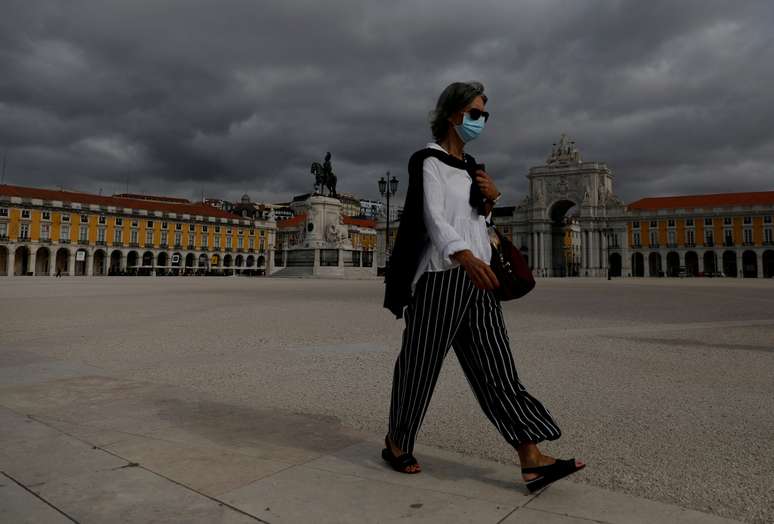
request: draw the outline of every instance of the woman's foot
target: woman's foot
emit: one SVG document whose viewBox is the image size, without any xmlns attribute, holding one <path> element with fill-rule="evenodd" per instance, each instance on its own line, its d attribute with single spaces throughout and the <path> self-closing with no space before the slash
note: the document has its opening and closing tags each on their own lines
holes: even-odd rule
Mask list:
<svg viewBox="0 0 774 524">
<path fill-rule="evenodd" d="M 390 452 L 396 457 L 403 455 L 403 451 L 398 447 L 397 447 L 389 436 L 386 436 L 386 440 L 389 445 Z M 418 464 L 407 465 L 403 470 L 404 472 L 411 473 L 417 473 L 421 471 L 421 466 L 417 463 Z"/>
<path fill-rule="evenodd" d="M 521 467 L 524 468 L 546 466 L 556 463 L 556 459 L 547 455 L 541 454 L 536 457 L 531 457 L 528 459 L 521 461 Z M 540 475 L 536 473 L 526 473 L 521 475 L 525 482 L 538 478 Z M 575 466 L 579 469 L 585 466 L 585 463 L 581 460 L 575 459 Z"/>
</svg>

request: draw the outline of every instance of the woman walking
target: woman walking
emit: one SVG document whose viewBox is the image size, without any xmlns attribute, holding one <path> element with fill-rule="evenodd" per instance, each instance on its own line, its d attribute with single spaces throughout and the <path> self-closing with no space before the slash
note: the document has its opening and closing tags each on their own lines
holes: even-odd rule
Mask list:
<svg viewBox="0 0 774 524">
<path fill-rule="evenodd" d="M 394 370 L 388 431 L 382 456 L 396 470 L 405 473 L 418 473 L 421 468 L 412 452 L 444 359 L 449 349 L 453 347 L 467 380 L 486 416 L 518 454 L 524 480 L 531 492 L 586 466 L 581 460 L 555 459 L 540 452 L 536 443 L 560 438 L 561 431 L 547 409 L 526 391 L 518 378 L 500 305 L 492 290 L 500 284 L 489 265 L 491 249 L 486 222 L 500 194 L 492 180 L 475 160 L 464 152 L 465 145 L 481 133 L 489 116 L 485 109 L 487 98 L 481 83 L 452 83 L 442 92 L 432 115 L 431 128 L 435 141 L 413 155 L 409 163 L 409 189 L 386 276 L 385 306 L 399 317 L 406 316 L 402 345 Z"/>
</svg>

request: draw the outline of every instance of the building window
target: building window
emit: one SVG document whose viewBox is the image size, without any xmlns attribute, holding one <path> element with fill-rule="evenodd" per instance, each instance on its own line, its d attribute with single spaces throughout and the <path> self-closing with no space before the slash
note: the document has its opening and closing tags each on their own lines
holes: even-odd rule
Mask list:
<svg viewBox="0 0 774 524">
<path fill-rule="evenodd" d="M 182 234 L 180 231 L 176 231 L 175 234 L 175 245 L 177 246 L 181 246 L 182 242 Z"/>
<path fill-rule="evenodd" d="M 250 229 L 249 232 L 249 236 L 254 236 L 255 232 L 254 229 Z"/>
<path fill-rule="evenodd" d="M 707 217 L 707 218 L 704 219 L 704 225 L 707 226 L 712 226 L 712 218 Z"/>
<path fill-rule="evenodd" d="M 243 247 L 243 237 L 239 236 L 237 240 L 237 245 L 238 249 L 242 249 Z"/>
<path fill-rule="evenodd" d="M 217 234 L 214 238 L 214 247 L 216 248 L 220 248 L 220 236 L 218 235 Z"/>
<path fill-rule="evenodd" d="M 64 222 L 70 222 L 70 215 L 68 214 L 62 214 L 61 221 Z"/>
<path fill-rule="evenodd" d="M 767 244 L 771 244 L 773 242 L 774 234 L 771 228 L 766 228 L 764 231 L 764 240 Z"/>
<path fill-rule="evenodd" d="M 30 210 L 28 209 L 22 209 L 21 214 L 21 218 L 25 219 L 29 219 L 30 217 Z"/>
<path fill-rule="evenodd" d="M 19 238 L 21 240 L 25 240 L 29 239 L 29 224 L 27 223 L 22 223 L 20 227 L 20 231 Z"/>
<path fill-rule="evenodd" d="M 215 226 L 215 233 L 220 233 L 220 228 L 221 230 L 220 226 Z"/>
<path fill-rule="evenodd" d="M 195 224 L 189 224 L 189 230 L 190 232 L 194 232 L 195 230 Z"/>
<path fill-rule="evenodd" d="M 668 227 L 675 227 L 675 219 L 668 219 Z"/>
<path fill-rule="evenodd" d="M 100 227 L 102 228 L 98 228 L 97 235 L 97 241 L 103 243 L 105 242 L 106 234 L 106 228 Z"/>
<path fill-rule="evenodd" d="M 62 224 L 60 227 L 60 241 L 69 241 L 70 237 L 70 228 L 69 224 Z"/>
<path fill-rule="evenodd" d="M 259 251 L 263 252 L 264 250 L 264 238 L 260 238 L 259 243 Z"/>
<path fill-rule="evenodd" d="M 653 220 L 651 221 L 650 222 L 650 227 L 653 228 L 657 228 L 657 221 Z"/>
<path fill-rule="evenodd" d="M 88 215 L 80 215 L 80 222 L 83 223 L 88 223 Z"/>
<path fill-rule="evenodd" d="M 694 225 L 694 220 L 691 218 L 687 219 L 686 220 L 686 226 L 691 227 L 695 226 Z"/>
<path fill-rule="evenodd" d="M 248 247 L 250 250 L 254 249 L 254 237 L 249 237 L 248 242 Z"/>
<path fill-rule="evenodd" d="M 154 226 L 154 225 L 153 221 L 147 221 L 146 226 L 147 228 L 151 228 L 151 230 Z"/>
<path fill-rule="evenodd" d="M 705 243 L 708 247 L 709 246 L 713 245 L 713 231 L 710 229 L 707 230 L 705 230 Z"/>
<path fill-rule="evenodd" d="M 42 220 L 46 220 L 46 221 L 50 220 L 51 216 L 51 215 L 50 211 L 42 211 Z"/>
<path fill-rule="evenodd" d="M 733 246 L 733 234 L 732 229 L 725 229 L 724 232 L 724 242 L 726 246 Z"/>
<path fill-rule="evenodd" d="M 114 237 L 113 242 L 116 244 L 120 244 L 122 241 L 122 230 L 120 229 L 115 229 L 114 232 Z"/>
<path fill-rule="evenodd" d="M 136 229 L 132 229 L 131 232 L 131 238 L 130 242 L 133 244 L 138 244 L 138 230 Z"/>
<path fill-rule="evenodd" d="M 201 244 L 203 248 L 207 248 L 208 246 L 208 237 L 205 235 L 203 235 Z"/>
<path fill-rule="evenodd" d="M 747 228 L 743 230 L 744 240 L 745 244 L 749 245 L 753 243 L 752 236 L 752 229 Z"/>
<path fill-rule="evenodd" d="M 748 225 L 752 224 L 752 217 L 750 216 L 745 216 L 743 219 L 743 224 Z"/>
<path fill-rule="evenodd" d="M 79 240 L 81 242 L 87 242 L 88 240 L 88 226 L 86 225 L 81 225 L 80 227 Z"/>
<path fill-rule="evenodd" d="M 40 226 L 40 236 L 41 240 L 49 240 L 50 238 L 50 224 L 44 223 L 43 222 Z"/>
<path fill-rule="evenodd" d="M 633 221 L 632 225 L 633 229 L 639 229 L 640 225 L 639 221 Z"/>
<path fill-rule="evenodd" d="M 132 220 L 131 225 L 131 227 L 135 228 L 138 227 L 138 221 L 136 220 Z"/>
<path fill-rule="evenodd" d="M 723 220 L 724 225 L 732 225 L 732 218 L 730 217 L 724 217 Z"/>
<path fill-rule="evenodd" d="M 180 223 L 176 223 L 175 226 L 175 230 L 177 231 L 181 231 L 182 229 L 182 224 Z"/>
<path fill-rule="evenodd" d="M 204 225 L 203 227 L 202 225 L 202 231 L 203 233 L 207 233 L 208 231 L 208 226 Z"/>
<path fill-rule="evenodd" d="M 232 247 L 232 238 L 231 236 L 227 236 L 226 239 L 226 247 L 229 249 L 233 248 Z"/>
<path fill-rule="evenodd" d="M 116 217 L 114 221 L 115 226 L 122 226 L 123 224 L 123 219 L 118 217 Z"/>
<path fill-rule="evenodd" d="M 161 227 L 161 229 L 165 230 L 168 229 L 168 223 L 166 222 L 162 222 Z"/>
<path fill-rule="evenodd" d="M 0 208 L 0 217 L 8 217 L 9 211 L 8 213 L 8 208 Z"/>
<path fill-rule="evenodd" d="M 100 215 L 98 219 L 98 223 L 101 225 L 105 225 L 106 223 L 106 218 L 104 215 Z"/>
<path fill-rule="evenodd" d="M 150 247 L 153 243 L 153 231 L 150 229 L 146 229 L 146 234 L 145 245 Z"/>
<path fill-rule="evenodd" d="M 650 238 L 650 247 L 654 247 L 658 246 L 658 232 L 654 230 L 650 230 L 649 234 Z"/>
<path fill-rule="evenodd" d="M 686 243 L 692 246 L 695 244 L 695 234 L 694 230 L 690 229 L 686 231 Z"/>
<path fill-rule="evenodd" d="M 8 224 L 5 222 L 0 222 L 0 239 L 6 239 L 8 235 Z"/>
<path fill-rule="evenodd" d="M 229 227 L 228 229 L 227 227 L 226 233 L 229 235 L 233 234 L 232 233 L 232 229 Z"/>
<path fill-rule="evenodd" d="M 168 232 L 165 230 L 164 229 L 161 233 L 161 235 L 160 242 L 162 246 L 166 246 L 168 242 Z"/>
<path fill-rule="evenodd" d="M 770 215 L 765 215 L 763 218 L 763 222 L 766 224 L 771 224 L 772 222 L 772 216 Z"/>
<path fill-rule="evenodd" d="M 668 230 L 668 243 L 671 245 L 669 246 L 673 246 L 676 244 L 675 237 L 675 232 L 674 230 L 670 230 L 669 232 Z"/>
</svg>

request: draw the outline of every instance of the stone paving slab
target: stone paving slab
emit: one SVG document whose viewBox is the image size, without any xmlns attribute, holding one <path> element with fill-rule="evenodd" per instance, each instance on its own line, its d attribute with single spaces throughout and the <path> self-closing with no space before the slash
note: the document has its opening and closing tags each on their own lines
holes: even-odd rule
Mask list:
<svg viewBox="0 0 774 524">
<path fill-rule="evenodd" d="M 574 483 L 560 481 L 544 490 L 529 503 L 530 509 L 604 522 L 612 522 L 624 524 L 651 524 L 655 522 L 687 524 L 703 524 L 707 523 L 730 524 L 736 521 L 696 511 L 639 498 L 634 496 Z M 503 523 L 515 524 L 521 522 L 516 514 Z"/>
<path fill-rule="evenodd" d="M 99 380 L 89 375 L 80 383 L 72 377 L 51 382 L 52 391 L 71 392 L 59 405 L 67 408 L 67 422 L 50 417 L 43 385 L 20 384 L 0 388 L 0 401 L 25 406 L 26 414 L 0 406 L 3 446 L 0 455 L 1 479 L 15 479 L 14 486 L 0 481 L 0 502 L 7 515 L 20 515 L 32 522 L 60 522 L 65 513 L 80 523 L 139 522 L 241 523 L 246 522 L 299 523 L 437 522 L 442 523 L 528 523 L 569 524 L 592 521 L 610 523 L 670 522 L 692 524 L 733 522 L 713 516 L 563 480 L 531 495 L 518 480 L 518 468 L 417 444 L 415 452 L 425 468 L 420 475 L 402 475 L 388 468 L 380 458 L 381 438 L 368 434 L 337 433 L 328 420 L 312 417 L 305 421 L 300 414 L 266 413 L 266 420 L 244 420 L 245 425 L 271 424 L 271 430 L 264 428 L 257 439 L 247 439 L 231 416 L 239 419 L 245 414 L 236 407 L 224 411 L 222 406 L 202 404 L 195 415 L 169 421 L 162 410 L 147 409 L 143 418 L 141 404 L 158 394 L 158 385 L 138 382 Z M 111 382 L 117 402 L 131 390 L 136 402 L 128 405 L 134 418 L 124 419 L 113 409 L 111 418 L 95 421 L 95 414 L 111 412 Z M 194 393 L 165 387 L 170 405 L 182 407 L 182 398 L 196 398 Z M 303 435 L 320 428 L 330 429 L 334 446 Z M 307 452 L 288 462 L 288 451 L 278 444 L 287 437 L 296 448 Z M 77 420 L 79 402 L 91 407 Z M 169 440 L 153 435 L 167 428 Z M 41 414 L 36 414 L 35 401 L 41 402 Z M 229 430 L 237 431 L 237 437 L 228 437 Z M 88 383 L 96 388 L 90 396 Z"/>
<path fill-rule="evenodd" d="M 5 475 L 0 475 L 0 523 L 19 524 L 71 524 L 72 520 L 61 513 L 29 491 L 18 484 Z"/>
<path fill-rule="evenodd" d="M 466 522 L 497 523 L 514 509 L 509 506 L 503 506 L 479 499 L 427 489 L 419 488 L 408 483 L 389 483 L 302 466 L 296 466 L 221 496 L 226 501 L 271 523 L 294 523 L 309 522 L 337 524 L 382 523 L 396 522 L 439 523 Z"/>
</svg>

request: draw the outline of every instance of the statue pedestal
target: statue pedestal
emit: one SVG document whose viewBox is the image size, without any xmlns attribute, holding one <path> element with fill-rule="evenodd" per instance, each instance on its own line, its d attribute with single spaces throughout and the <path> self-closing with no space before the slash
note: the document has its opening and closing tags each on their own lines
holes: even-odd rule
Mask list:
<svg viewBox="0 0 774 524">
<path fill-rule="evenodd" d="M 298 247 L 303 248 L 342 249 L 352 249 L 352 245 L 348 235 L 347 229 L 343 224 L 341 212 L 342 203 L 339 199 L 320 195 L 312 195 L 306 200 L 291 203 L 291 207 L 295 215 L 307 214 L 306 228 L 302 236 L 303 240 Z"/>
<path fill-rule="evenodd" d="M 353 278 L 374 278 L 376 274 L 376 266 L 372 254 L 369 258 L 361 251 L 354 251 L 347 228 L 343 223 L 341 212 L 342 205 L 340 199 L 318 195 L 313 195 L 303 201 L 292 202 L 291 207 L 296 215 L 306 214 L 307 219 L 299 244 L 288 247 L 284 256 L 286 266 L 279 276 Z"/>
</svg>

